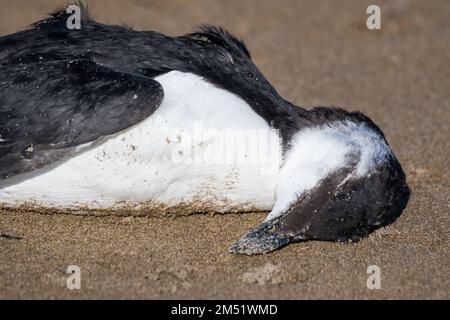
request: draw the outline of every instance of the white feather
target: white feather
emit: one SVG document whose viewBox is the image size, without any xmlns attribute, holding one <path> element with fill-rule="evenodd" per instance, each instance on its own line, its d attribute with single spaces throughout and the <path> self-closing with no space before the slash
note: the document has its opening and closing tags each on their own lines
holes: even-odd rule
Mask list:
<svg viewBox="0 0 450 320">
<path fill-rule="evenodd" d="M 95 208 L 135 204 L 150 201 L 170 206 L 193 201 L 203 201 L 215 210 L 224 211 L 237 207 L 270 210 L 275 200 L 275 188 L 281 154 L 278 135 L 240 98 L 207 82 L 196 75 L 174 71 L 155 79 L 163 85 L 165 95 L 162 104 L 153 115 L 140 124 L 105 141 L 70 159 L 53 169 L 12 185 L 0 186 L 0 202 L 12 205 L 32 202 L 42 206 L 69 208 L 80 206 Z M 210 161 L 206 155 L 214 155 L 221 141 L 213 134 L 195 138 L 198 133 L 211 133 L 210 129 L 219 130 L 241 130 L 242 134 L 249 130 L 256 132 L 270 132 L 274 143 L 263 161 L 247 162 L 230 161 L 226 162 Z M 248 159 L 258 159 L 261 147 L 245 149 Z M 224 154 L 228 156 L 236 150 L 227 150 L 225 145 Z"/>
<path fill-rule="evenodd" d="M 284 213 L 299 197 L 315 187 L 322 180 L 330 174 L 348 165 L 349 158 L 352 154 L 358 156 L 359 160 L 354 171 L 349 176 L 360 177 L 371 173 L 377 166 L 385 161 L 387 156 L 391 151 L 383 139 L 375 132 L 364 124 L 359 124 L 348 121 L 340 121 L 323 126 L 303 129 L 293 137 L 290 151 L 286 154 L 284 164 L 280 171 L 276 195 L 276 204 L 266 219 L 268 221 Z"/>
</svg>

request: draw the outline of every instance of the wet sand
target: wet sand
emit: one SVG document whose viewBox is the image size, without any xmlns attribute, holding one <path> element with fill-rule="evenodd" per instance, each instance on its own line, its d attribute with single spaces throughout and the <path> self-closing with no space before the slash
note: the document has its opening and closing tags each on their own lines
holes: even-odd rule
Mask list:
<svg viewBox="0 0 450 320">
<path fill-rule="evenodd" d="M 0 298 L 241 298 L 303 299 L 308 298 L 418 299 L 429 298 L 450 299 L 449 215 L 450 211 L 450 79 L 449 75 L 450 47 L 450 1 L 379 1 L 382 12 L 382 30 L 370 31 L 365 27 L 366 9 L 371 1 L 226 1 L 90 1 L 89 5 L 92 15 L 103 23 L 126 24 L 139 30 L 151 29 L 174 35 L 190 32 L 200 23 L 212 23 L 223 26 L 245 40 L 257 65 L 284 97 L 301 106 L 332 105 L 365 112 L 381 127 L 407 174 L 412 196 L 404 213 L 395 223 L 372 234 L 358 243 L 348 244 L 309 242 L 295 244 L 267 255 L 250 257 L 228 254 L 227 247 L 264 218 L 264 214 L 195 215 L 180 217 L 157 217 L 77 216 L 69 214 L 40 214 L 29 212 L 0 211 Z M 31 3 L 24 0 L 0 0 L 0 35 L 17 32 L 65 2 L 45 0 Z M 66 289 L 66 270 L 69 265 L 79 265 L 82 273 L 81 291 Z M 366 269 L 370 264 L 381 267 L 381 290 L 368 290 Z"/>
</svg>

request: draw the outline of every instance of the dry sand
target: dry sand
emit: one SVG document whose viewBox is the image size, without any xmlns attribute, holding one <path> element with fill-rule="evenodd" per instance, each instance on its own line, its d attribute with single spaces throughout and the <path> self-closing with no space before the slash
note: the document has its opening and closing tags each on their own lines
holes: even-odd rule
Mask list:
<svg viewBox="0 0 450 320">
<path fill-rule="evenodd" d="M 215 1 L 157 0 L 112 1 L 88 1 L 92 14 L 102 22 L 128 25 L 140 30 L 153 29 L 173 35 L 187 33 L 200 23 L 212 23 L 224 26 L 245 39 L 257 64 L 283 96 L 302 106 L 335 105 L 365 112 L 382 128 L 406 171 L 413 194 L 408 206 L 398 221 L 355 244 L 344 245 L 324 242 L 309 242 L 292 245 L 268 255 L 250 257 L 228 254 L 227 247 L 241 235 L 264 219 L 262 214 L 198 215 L 174 218 L 53 215 L 0 211 L 0 234 L 18 236 L 23 239 L 0 237 L 0 298 L 266 298 L 289 299 L 320 298 L 450 298 L 449 220 L 450 206 L 449 184 L 450 122 L 450 1 L 377 1 L 382 7 L 382 31 L 370 31 L 365 27 L 366 7 L 373 1 L 255 1 Z M 52 1 L 0 0 L 0 34 L 4 35 L 22 29 L 64 2 Z M 65 286 L 66 267 L 73 264 L 82 269 L 82 290 L 69 291 Z M 381 290 L 366 289 L 367 265 L 379 265 L 382 273 Z"/>
</svg>

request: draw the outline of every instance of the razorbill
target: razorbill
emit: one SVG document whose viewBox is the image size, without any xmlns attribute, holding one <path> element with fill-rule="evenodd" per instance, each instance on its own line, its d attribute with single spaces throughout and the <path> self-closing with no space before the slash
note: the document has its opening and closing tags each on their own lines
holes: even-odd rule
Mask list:
<svg viewBox="0 0 450 320">
<path fill-rule="evenodd" d="M 68 30 L 66 23 L 69 14 L 62 10 L 35 24 L 30 29 L 0 38 L 0 205 L 11 208 L 26 205 L 49 209 L 82 210 L 150 210 L 154 208 L 181 212 L 226 212 L 271 211 L 264 221 L 229 248 L 231 252 L 247 254 L 267 253 L 291 242 L 313 239 L 345 242 L 358 240 L 377 228 L 393 222 L 406 206 L 409 195 L 404 173 L 380 129 L 369 118 L 358 112 L 348 112 L 338 108 L 317 107 L 309 110 L 296 106 L 282 98 L 253 63 L 245 44 L 220 27 L 204 26 L 197 32 L 178 37 L 172 37 L 150 31 L 135 31 L 130 28 L 99 24 L 82 11 L 81 30 Z"/>
</svg>

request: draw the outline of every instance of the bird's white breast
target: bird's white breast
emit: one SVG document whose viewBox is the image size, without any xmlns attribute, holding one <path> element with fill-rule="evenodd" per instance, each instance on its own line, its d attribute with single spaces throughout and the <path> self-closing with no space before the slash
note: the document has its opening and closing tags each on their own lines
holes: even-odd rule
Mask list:
<svg viewBox="0 0 450 320">
<path fill-rule="evenodd" d="M 103 141 L 94 143 L 89 149 L 63 162 L 54 168 L 37 172 L 17 183 L 0 182 L 0 202 L 9 205 L 32 203 L 42 206 L 69 208 L 83 207 L 96 208 L 106 208 L 122 206 L 140 206 L 151 203 L 172 206 L 194 203 L 202 209 L 206 207 L 214 211 L 249 210 L 270 210 L 275 203 L 276 182 L 281 160 L 281 148 L 278 134 L 240 98 L 211 84 L 196 75 L 172 71 L 155 79 L 163 86 L 165 95 L 162 104 L 153 115 L 138 125 Z"/>
</svg>

